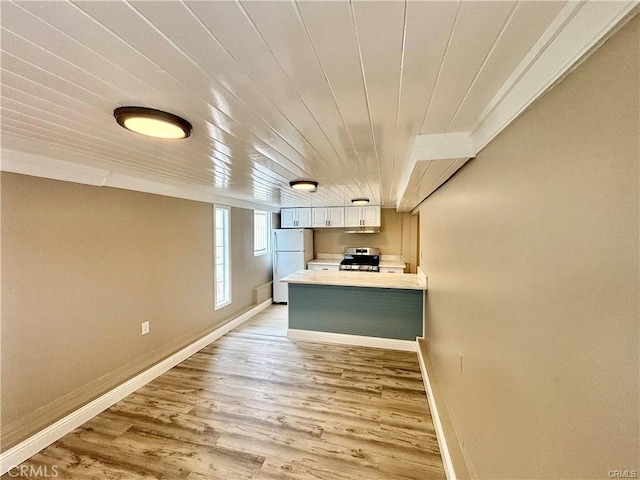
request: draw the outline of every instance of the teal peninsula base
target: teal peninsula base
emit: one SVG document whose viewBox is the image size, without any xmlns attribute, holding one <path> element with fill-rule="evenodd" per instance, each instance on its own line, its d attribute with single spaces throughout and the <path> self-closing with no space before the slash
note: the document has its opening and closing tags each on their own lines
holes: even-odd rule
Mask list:
<svg viewBox="0 0 640 480">
<path fill-rule="evenodd" d="M 289 283 L 289 328 L 319 332 L 325 332 L 414 341 L 423 334 L 423 318 L 424 290 L 395 288 L 375 288 L 354 286 Z"/>
</svg>

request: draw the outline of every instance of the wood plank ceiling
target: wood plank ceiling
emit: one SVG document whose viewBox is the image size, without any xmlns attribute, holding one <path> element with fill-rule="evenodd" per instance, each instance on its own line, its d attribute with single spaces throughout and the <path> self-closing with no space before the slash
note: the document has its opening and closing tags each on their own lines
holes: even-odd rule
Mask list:
<svg viewBox="0 0 640 480">
<path fill-rule="evenodd" d="M 6 150 L 102 169 L 107 175 L 118 174 L 268 206 L 344 205 L 355 197 L 369 197 L 372 203 L 411 208 L 421 201 L 421 192 L 467 159 L 412 166 L 409 158 L 417 136 L 473 131 L 510 77 L 545 36 L 567 9 L 567 2 L 491 1 L 337 1 L 171 1 L 1 2 L 2 91 L 2 146 Z M 124 105 L 141 105 L 173 112 L 191 121 L 194 135 L 184 141 L 157 141 L 122 130 L 111 116 L 114 108 Z M 298 177 L 313 178 L 321 184 L 316 194 L 295 194 L 287 182 Z M 412 176 L 415 184 L 406 192 Z"/>
</svg>

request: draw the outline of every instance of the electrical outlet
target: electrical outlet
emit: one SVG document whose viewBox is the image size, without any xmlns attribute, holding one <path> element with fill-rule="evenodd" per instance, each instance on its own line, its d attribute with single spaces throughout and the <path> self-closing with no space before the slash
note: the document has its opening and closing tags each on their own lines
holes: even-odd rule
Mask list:
<svg viewBox="0 0 640 480">
<path fill-rule="evenodd" d="M 150 332 L 150 325 L 149 321 L 144 321 L 146 322 L 142 322 L 141 327 L 141 334 L 144 335 Z"/>
</svg>

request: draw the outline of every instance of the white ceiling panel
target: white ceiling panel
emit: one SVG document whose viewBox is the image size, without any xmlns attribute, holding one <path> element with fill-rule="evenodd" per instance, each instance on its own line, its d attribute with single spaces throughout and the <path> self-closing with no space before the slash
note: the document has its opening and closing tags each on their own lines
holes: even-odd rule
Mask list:
<svg viewBox="0 0 640 480">
<path fill-rule="evenodd" d="M 390 198 L 396 198 L 398 183 L 414 140 L 421 130 L 447 48 L 457 14 L 460 7 L 460 2 L 412 2 L 407 4 L 402 80 L 399 102 L 398 142 L 396 143 L 394 177 L 395 181 L 390 184 Z"/>
<path fill-rule="evenodd" d="M 360 173 L 356 180 L 364 180 L 366 187 L 357 191 L 355 197 L 368 197 L 374 202 L 382 201 L 381 194 L 381 181 L 377 163 L 369 117 L 361 63 L 351 7 L 348 1 L 335 2 L 301 2 L 297 4 L 314 50 L 331 93 L 331 98 L 340 120 L 333 125 L 338 140 L 346 150 L 353 152 L 346 162 L 354 168 L 358 168 Z"/>
<path fill-rule="evenodd" d="M 447 127 L 447 132 L 469 131 L 480 114 L 497 90 L 501 87 L 523 58 L 533 47 L 547 27 L 560 12 L 567 2 L 557 1 L 555 2 L 519 2 L 516 7 L 510 20 L 506 25 L 494 49 L 486 59 L 461 103 Z"/>
<path fill-rule="evenodd" d="M 608 2 L 596 8 L 590 3 L 510 1 L 292 1 L 113 1 L 0 1 L 3 170 L 61 178 L 93 182 L 197 199 L 214 199 L 268 208 L 349 204 L 352 197 L 368 197 L 373 202 L 406 210 L 414 207 L 469 159 L 432 160 L 434 156 L 413 148 L 417 136 L 459 132 L 482 146 L 493 136 L 623 20 L 638 12 L 635 1 Z M 183 116 L 193 125 L 192 135 L 185 141 L 158 141 L 127 132 L 116 124 L 112 110 L 123 105 L 149 106 Z M 289 189 L 288 181 L 301 177 L 316 179 L 320 185 L 315 194 L 300 194 Z"/>
<path fill-rule="evenodd" d="M 402 68 L 403 46 L 406 3 L 400 2 L 353 2 L 352 6 L 364 80 L 364 85 L 374 150 L 374 155 L 381 178 L 390 179 L 389 188 L 393 182 L 396 144 L 398 127 L 398 109 Z M 383 190 L 384 197 L 389 194 Z"/>
<path fill-rule="evenodd" d="M 425 134 L 435 134 L 447 131 L 449 123 L 481 68 L 499 39 L 501 31 L 507 24 L 517 4 L 517 2 L 501 1 L 499 2 L 462 2 L 460 6 L 434 91 L 421 132 Z"/>
<path fill-rule="evenodd" d="M 305 131 L 312 135 L 307 138 L 309 143 L 317 146 L 318 152 L 325 164 L 335 172 L 347 170 L 350 176 L 344 180 L 353 179 L 360 190 L 367 183 L 357 165 L 346 160 L 353 157 L 353 150 L 349 145 L 342 142 L 334 125 L 340 125 L 340 118 L 328 84 L 305 25 L 295 4 L 287 2 L 281 2 L 276 4 L 261 2 L 247 2 L 243 4 L 246 13 L 266 44 L 273 59 L 279 66 L 307 113 L 309 124 L 305 125 Z M 353 196 L 358 194 L 349 182 L 344 185 L 337 185 Z M 318 180 L 327 180 L 316 174 Z"/>
</svg>

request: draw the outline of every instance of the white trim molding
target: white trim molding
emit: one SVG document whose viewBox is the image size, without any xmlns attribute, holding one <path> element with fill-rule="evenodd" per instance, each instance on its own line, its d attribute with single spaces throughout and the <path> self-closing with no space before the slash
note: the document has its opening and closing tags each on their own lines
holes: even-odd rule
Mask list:
<svg viewBox="0 0 640 480">
<path fill-rule="evenodd" d="M 273 299 L 269 299 L 257 305 L 167 358 L 80 408 L 28 438 L 0 455 L 0 476 L 4 474 L 81 425 L 156 378 L 196 353 L 200 350 L 251 318 L 271 305 Z"/>
<path fill-rule="evenodd" d="M 436 434 L 443 462 L 445 473 L 447 480 L 455 480 L 457 479 L 448 445 L 445 436 L 444 431 L 438 410 L 430 380 L 428 374 L 424 358 L 418 340 L 416 340 L 416 348 L 423 381 Z"/>
<path fill-rule="evenodd" d="M 257 203 L 253 201 L 218 195 L 203 187 L 175 182 L 164 179 L 144 178 L 139 174 L 129 175 L 118 173 L 105 169 L 9 149 L 3 147 L 0 153 L 0 171 L 101 187 L 109 187 L 160 195 L 215 204 L 223 204 L 233 207 L 272 212 L 279 212 L 280 207 L 273 203 Z M 68 157 L 74 158 L 69 153 Z"/>
<path fill-rule="evenodd" d="M 416 351 L 416 342 L 408 340 L 404 340 L 374 337 L 345 334 L 294 329 L 287 329 L 287 337 L 292 340 L 319 343 L 326 343 L 368 347 L 406 351 Z"/>
</svg>

